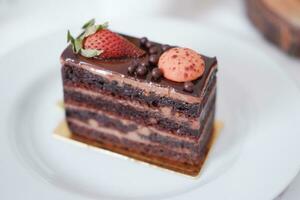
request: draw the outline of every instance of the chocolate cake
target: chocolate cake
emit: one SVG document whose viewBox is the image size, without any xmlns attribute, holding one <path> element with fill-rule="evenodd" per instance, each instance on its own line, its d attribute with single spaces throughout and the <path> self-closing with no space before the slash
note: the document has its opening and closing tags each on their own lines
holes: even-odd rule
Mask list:
<svg viewBox="0 0 300 200">
<path fill-rule="evenodd" d="M 250 19 L 257 28 L 265 37 L 267 39 L 278 46 L 284 51 L 291 55 L 295 56 L 300 57 L 300 0 L 284 0 L 286 1 L 278 0 L 245 0 L 246 3 L 247 13 Z"/>
<path fill-rule="evenodd" d="M 145 38 L 140 38 L 114 33 L 103 26 L 88 34 L 83 33 L 75 40 L 69 33 L 68 40 L 72 43 L 63 52 L 61 56 L 63 88 L 64 92 L 64 101 L 67 123 L 74 139 L 156 165 L 193 176 L 198 174 L 207 155 L 212 135 L 215 111 L 217 62 L 215 58 L 206 57 L 186 48 L 176 47 L 152 42 Z M 84 31 L 90 27 L 96 26 L 92 20 Z M 79 37 L 82 43 L 76 47 L 76 41 Z M 82 48 L 89 53 L 81 53 Z"/>
</svg>

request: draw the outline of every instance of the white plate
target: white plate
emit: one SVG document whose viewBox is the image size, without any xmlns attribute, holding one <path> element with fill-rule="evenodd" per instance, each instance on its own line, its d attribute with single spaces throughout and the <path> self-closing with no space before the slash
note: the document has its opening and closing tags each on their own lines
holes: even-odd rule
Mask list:
<svg viewBox="0 0 300 200">
<path fill-rule="evenodd" d="M 146 165 L 122 159 L 58 140 L 53 137 L 53 130 L 63 118 L 63 113 L 55 103 L 62 98 L 59 56 L 65 45 L 66 31 L 61 31 L 29 42 L 0 58 L 1 73 L 0 78 L 1 100 L 0 109 L 1 129 L 0 142 L 0 185 L 1 195 L 10 199 L 24 198 L 31 199 L 38 197 L 45 199 L 156 199 L 161 198 L 184 199 L 272 199 L 281 192 L 298 172 L 300 165 L 299 152 L 300 131 L 296 130 L 299 121 L 300 107 L 299 108 L 300 96 L 295 86 L 270 57 L 250 44 L 239 40 L 218 30 L 193 24 L 167 20 L 142 20 L 129 21 L 112 21 L 112 29 L 139 36 L 146 35 L 152 40 L 194 48 L 204 54 L 218 57 L 219 63 L 218 86 L 217 117 L 225 126 L 209 155 L 201 175 L 195 179 L 173 173 Z"/>
</svg>

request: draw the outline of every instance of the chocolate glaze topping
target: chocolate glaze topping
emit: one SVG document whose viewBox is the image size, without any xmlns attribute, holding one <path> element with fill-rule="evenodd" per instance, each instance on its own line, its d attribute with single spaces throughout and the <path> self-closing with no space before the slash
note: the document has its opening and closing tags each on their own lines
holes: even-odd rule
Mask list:
<svg viewBox="0 0 300 200">
<path fill-rule="evenodd" d="M 140 63 L 144 62 L 148 63 L 150 55 L 149 51 L 143 56 L 139 58 L 130 58 L 112 59 L 106 60 L 95 58 L 87 58 L 82 56 L 78 54 L 73 53 L 70 45 L 64 51 L 61 56 L 62 61 L 66 62 L 70 62 L 76 64 L 84 64 L 89 66 L 95 69 L 105 69 L 111 71 L 115 73 L 119 73 L 121 76 L 130 77 L 140 81 L 153 82 L 153 79 L 151 73 L 148 73 L 144 76 L 130 75 L 128 72 L 128 67 L 137 64 L 135 63 Z M 169 87 L 174 89 L 178 92 L 194 96 L 199 97 L 212 68 L 217 64 L 216 58 L 212 58 L 208 57 L 202 55 L 205 62 L 205 70 L 203 75 L 199 78 L 193 81 L 192 81 L 194 85 L 193 92 L 188 92 L 183 90 L 183 83 L 179 83 L 168 80 L 162 77 L 159 80 L 154 82 L 159 83 L 162 87 Z M 137 46 L 141 48 L 140 39 L 134 37 L 123 35 L 123 36 Z M 157 66 L 149 66 L 147 71 L 151 72 L 151 69 Z M 151 43 L 155 45 L 160 45 L 159 43 L 155 43 Z"/>
</svg>

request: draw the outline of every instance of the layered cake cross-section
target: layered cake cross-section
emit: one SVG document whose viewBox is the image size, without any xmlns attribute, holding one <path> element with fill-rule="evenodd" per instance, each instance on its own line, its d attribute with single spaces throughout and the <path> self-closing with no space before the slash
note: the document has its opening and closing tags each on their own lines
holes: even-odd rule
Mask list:
<svg viewBox="0 0 300 200">
<path fill-rule="evenodd" d="M 215 112 L 217 59 L 201 55 L 191 49 L 160 44 L 149 41 L 146 37 L 138 38 L 116 33 L 108 29 L 107 24 L 98 25 L 92 20 L 83 26 L 83 33 L 75 39 L 68 32 L 68 40 L 71 44 L 61 54 L 62 74 L 66 120 L 73 139 L 169 169 L 186 174 L 194 176 L 198 174 L 209 150 L 209 146 L 212 136 Z"/>
</svg>

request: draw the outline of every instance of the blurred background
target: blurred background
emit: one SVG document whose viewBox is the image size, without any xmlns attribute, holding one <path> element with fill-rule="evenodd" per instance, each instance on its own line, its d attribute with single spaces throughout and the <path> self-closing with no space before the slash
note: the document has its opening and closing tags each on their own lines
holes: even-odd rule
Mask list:
<svg viewBox="0 0 300 200">
<path fill-rule="evenodd" d="M 216 27 L 243 40 L 250 42 L 258 48 L 264 48 L 266 54 L 276 61 L 288 74 L 300 89 L 300 59 L 287 55 L 265 40 L 249 20 L 245 11 L 245 2 L 242 0 L 142 0 L 50 0 L 0 0 L 0 56 L 27 41 L 46 34 L 62 29 L 66 30 L 70 27 L 80 25 L 90 19 L 95 18 L 99 21 L 108 21 L 113 22 L 114 19 L 123 18 L 129 18 L 128 23 L 134 23 L 132 20 L 137 17 L 171 18 L 178 20 L 186 20 L 195 24 L 195 26 L 209 26 Z M 300 199 L 300 175 L 296 179 L 282 195 L 281 199 Z"/>
<path fill-rule="evenodd" d="M 270 51 L 266 52 L 275 59 L 280 65 L 284 66 L 287 71 L 296 81 L 300 89 L 300 79 L 298 74 L 300 73 L 299 60 L 281 53 L 277 48 L 264 41 L 260 34 L 253 26 L 246 15 L 245 8 L 245 0 L 146 0 L 141 1 L 137 0 L 90 0 L 86 1 L 80 0 L 53 0 L 49 1 L 43 0 L 0 0 L 0 24 L 1 28 L 0 39 L 1 44 L 0 55 L 4 53 L 25 41 L 50 32 L 60 29 L 67 29 L 73 26 L 77 26 L 92 18 L 97 18 L 98 22 L 105 21 L 113 22 L 113 19 L 122 18 L 128 18 L 133 19 L 136 17 L 155 17 L 157 18 L 164 17 L 195 22 L 195 26 L 215 26 L 233 34 L 242 39 L 250 42 L 259 47 L 264 46 Z M 21 31 L 23 37 L 18 37 Z M 300 1 L 298 0 L 287 0 L 290 1 Z M 127 23 L 132 23 L 129 19 Z"/>
</svg>

